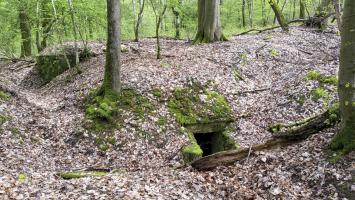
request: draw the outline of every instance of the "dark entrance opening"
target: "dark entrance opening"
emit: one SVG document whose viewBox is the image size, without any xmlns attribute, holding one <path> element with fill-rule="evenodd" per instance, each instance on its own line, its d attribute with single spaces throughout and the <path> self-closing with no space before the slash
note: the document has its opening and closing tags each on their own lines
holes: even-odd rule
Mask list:
<svg viewBox="0 0 355 200">
<path fill-rule="evenodd" d="M 211 133 L 198 133 L 194 134 L 194 136 L 198 144 L 203 152 L 203 157 L 206 156 L 210 155 L 214 153 L 213 150 L 213 140 L 215 134 L 217 134 L 213 132 Z"/>
</svg>

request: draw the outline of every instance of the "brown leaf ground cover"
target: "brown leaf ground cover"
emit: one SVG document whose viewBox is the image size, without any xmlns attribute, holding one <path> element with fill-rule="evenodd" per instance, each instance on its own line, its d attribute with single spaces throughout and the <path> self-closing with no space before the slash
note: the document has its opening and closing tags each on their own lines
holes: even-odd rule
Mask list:
<svg viewBox="0 0 355 200">
<path fill-rule="evenodd" d="M 103 77 L 104 56 L 101 52 L 104 44 L 95 43 L 97 55 L 81 64 L 84 73 L 71 77 L 70 70 L 43 86 L 34 67 L 22 67 L 25 63 L 9 63 L 1 65 L 0 82 L 17 93 L 8 100 L 0 100 L 0 115 L 4 117 L 0 134 L 0 199 L 7 199 L 341 199 L 354 197 L 354 152 L 336 164 L 331 164 L 327 158 L 326 148 L 331 138 L 336 132 L 336 128 L 326 130 L 300 143 L 284 148 L 252 153 L 248 161 L 242 161 L 228 167 L 222 167 L 206 172 L 199 172 L 189 167 L 182 167 L 181 147 L 189 142 L 187 136 L 181 133 L 180 128 L 168 111 L 167 101 L 176 87 L 180 87 L 193 82 L 201 84 L 224 95 L 230 104 L 236 116 L 240 116 L 234 125 L 235 129 L 231 136 L 244 148 L 270 139 L 271 135 L 266 130 L 268 125 L 277 122 L 289 122 L 320 113 L 327 103 L 310 98 L 308 94 L 317 87 L 314 82 L 304 80 L 310 70 L 316 70 L 325 75 L 337 75 L 340 38 L 334 32 L 322 33 L 298 27 L 293 29 L 287 34 L 278 30 L 255 35 L 248 35 L 232 38 L 227 42 L 194 46 L 187 42 L 167 39 L 162 41 L 163 59 L 155 60 L 155 39 L 144 39 L 138 43 L 128 42 L 124 44 L 129 50 L 122 55 L 122 76 L 124 88 L 133 89 L 151 102 L 153 110 L 139 118 L 132 111 L 121 112 L 122 125 L 113 133 L 114 141 L 103 150 L 96 142 L 97 136 L 83 127 L 84 111 L 83 101 L 86 95 L 93 89 L 99 86 Z M 114 170 L 104 176 L 65 180 L 58 176 L 58 172 L 92 167 Z M 329 87 L 332 98 L 336 98 L 335 88 Z"/>
</svg>

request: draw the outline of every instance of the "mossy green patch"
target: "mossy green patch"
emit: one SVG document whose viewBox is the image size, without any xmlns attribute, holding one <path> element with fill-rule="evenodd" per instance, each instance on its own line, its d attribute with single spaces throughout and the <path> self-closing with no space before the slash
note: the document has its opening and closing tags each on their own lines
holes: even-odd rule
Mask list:
<svg viewBox="0 0 355 200">
<path fill-rule="evenodd" d="M 193 143 L 193 144 L 187 146 L 183 148 L 182 153 L 184 162 L 186 163 L 190 163 L 195 160 L 202 157 L 203 153 L 202 149 L 200 147 L 197 143 Z"/>
<path fill-rule="evenodd" d="M 11 99 L 11 95 L 5 92 L 1 91 L 0 92 L 0 100 L 7 101 Z"/>
<path fill-rule="evenodd" d="M 59 176 L 66 180 L 82 178 L 87 177 L 97 177 L 104 176 L 108 174 L 107 172 L 99 171 L 76 171 L 71 172 L 64 172 L 59 174 Z"/>
<path fill-rule="evenodd" d="M 21 183 L 22 183 L 26 182 L 27 178 L 27 175 L 23 173 L 20 173 L 17 178 L 17 180 Z"/>
<path fill-rule="evenodd" d="M 163 125 L 167 124 L 167 119 L 164 117 L 160 117 L 157 122 L 158 125 L 161 126 L 165 126 Z"/>
<path fill-rule="evenodd" d="M 113 130 L 118 129 L 122 125 L 123 121 L 121 114 L 125 112 L 130 112 L 134 114 L 137 118 L 144 119 L 145 115 L 150 113 L 156 108 L 147 98 L 140 94 L 136 91 L 132 89 L 123 89 L 120 95 L 118 95 L 113 92 L 107 91 L 103 92 L 102 87 L 100 89 L 93 91 L 86 97 L 85 104 L 86 108 L 84 125 L 87 129 L 92 130 L 94 135 L 95 141 L 98 146 L 102 151 L 106 151 L 112 145 L 116 145 L 116 140 L 113 135 Z"/>
<path fill-rule="evenodd" d="M 152 93 L 155 97 L 160 98 L 162 97 L 162 91 L 160 89 L 156 88 L 152 90 Z"/>
<path fill-rule="evenodd" d="M 206 124 L 216 122 L 230 122 L 234 119 L 232 110 L 230 106 L 224 97 L 220 94 L 216 92 L 207 90 L 207 89 L 199 87 L 188 87 L 184 88 L 179 88 L 175 89 L 173 96 L 169 101 L 168 106 L 170 111 L 175 117 L 177 121 L 180 125 L 185 126 L 197 124 Z"/>
</svg>

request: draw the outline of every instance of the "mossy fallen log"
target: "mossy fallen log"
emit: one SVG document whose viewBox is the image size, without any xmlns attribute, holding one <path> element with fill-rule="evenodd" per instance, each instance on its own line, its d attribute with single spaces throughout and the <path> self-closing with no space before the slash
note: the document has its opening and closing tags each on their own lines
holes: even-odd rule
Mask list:
<svg viewBox="0 0 355 200">
<path fill-rule="evenodd" d="M 246 158 L 252 152 L 273 149 L 282 146 L 286 146 L 303 140 L 316 133 L 325 129 L 333 126 L 340 121 L 339 108 L 336 106 L 326 111 L 321 114 L 296 122 L 288 124 L 278 124 L 270 126 L 268 130 L 273 133 L 273 138 L 262 144 L 261 144 L 238 150 L 226 151 L 217 153 L 198 159 L 191 163 L 192 167 L 199 170 L 209 170 L 219 166 L 225 165 L 229 165 Z"/>
</svg>

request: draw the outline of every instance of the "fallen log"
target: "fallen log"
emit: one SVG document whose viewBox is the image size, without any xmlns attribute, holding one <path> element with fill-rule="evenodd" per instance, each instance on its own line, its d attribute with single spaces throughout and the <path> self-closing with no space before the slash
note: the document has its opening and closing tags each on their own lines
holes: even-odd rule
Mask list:
<svg viewBox="0 0 355 200">
<path fill-rule="evenodd" d="M 279 147 L 286 146 L 299 142 L 320 131 L 333 126 L 340 121 L 339 109 L 338 107 L 334 107 L 321 114 L 294 123 L 288 124 L 277 124 L 269 127 L 269 131 L 273 133 L 273 138 L 262 144 L 256 145 L 249 148 L 245 148 L 238 150 L 226 151 L 217 153 L 198 159 L 191 163 L 192 167 L 198 170 L 209 170 L 219 166 L 225 165 L 229 165 L 246 158 L 252 152 L 267 150 Z"/>
</svg>

